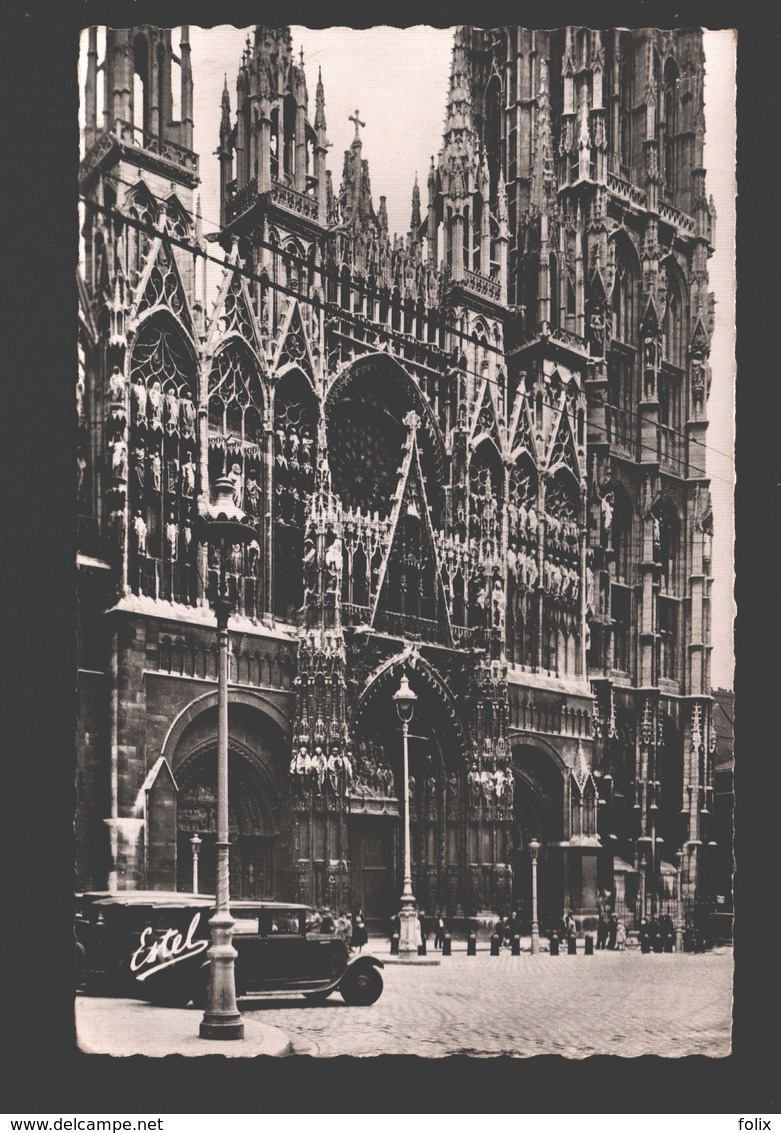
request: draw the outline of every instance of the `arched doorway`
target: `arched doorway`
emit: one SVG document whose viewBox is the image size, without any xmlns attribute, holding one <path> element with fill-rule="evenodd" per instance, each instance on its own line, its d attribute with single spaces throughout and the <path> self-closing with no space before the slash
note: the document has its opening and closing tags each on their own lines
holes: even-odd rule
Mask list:
<svg viewBox="0 0 781 1133">
<path fill-rule="evenodd" d="M 348 827 L 353 905 L 362 908 L 368 918 L 386 922 L 398 911 L 403 875 L 403 762 L 402 731 L 392 698 L 404 670 L 418 698 L 409 731 L 411 853 L 413 889 L 419 908 L 431 914 L 439 909 L 453 916 L 463 911 L 466 876 L 466 775 L 459 726 L 450 715 L 433 671 L 425 672 L 419 664 L 415 669 L 393 666 L 377 677 L 359 706 L 353 726 L 355 767 Z"/>
<path fill-rule="evenodd" d="M 245 898 L 272 898 L 277 895 L 274 846 L 278 832 L 268 798 L 250 756 L 232 744 L 229 749 L 229 819 L 231 896 Z M 214 894 L 216 883 L 216 747 L 211 746 L 194 754 L 182 765 L 177 803 L 177 889 L 189 891 L 192 887 L 192 838 L 196 833 L 201 839 L 199 858 L 199 891 Z"/>
<path fill-rule="evenodd" d="M 561 856 L 550 848 L 563 840 L 564 778 L 552 754 L 530 744 L 517 743 L 512 746 L 514 785 L 511 862 L 513 874 L 513 907 L 520 915 L 525 933 L 531 930 L 531 856 L 528 848 L 531 840 L 536 839 L 541 845 L 538 861 L 538 919 L 542 930 L 557 924 L 561 914 L 563 884 Z"/>
<path fill-rule="evenodd" d="M 289 807 L 284 738 L 280 729 L 262 712 L 242 703 L 229 705 L 229 787 L 230 888 L 232 897 L 288 900 L 291 894 L 292 824 Z M 217 706 L 206 708 L 187 726 L 178 741 L 174 758 L 174 774 L 179 788 L 177 800 L 177 889 L 191 891 L 193 878 L 193 855 L 192 838 L 196 833 L 201 839 L 199 854 L 199 891 L 214 894 L 216 883 L 216 854 Z"/>
</svg>

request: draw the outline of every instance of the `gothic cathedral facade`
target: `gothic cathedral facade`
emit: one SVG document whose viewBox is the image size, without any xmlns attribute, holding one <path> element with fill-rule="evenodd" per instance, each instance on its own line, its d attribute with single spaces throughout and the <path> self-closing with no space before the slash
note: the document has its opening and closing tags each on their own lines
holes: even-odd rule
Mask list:
<svg viewBox="0 0 781 1133">
<path fill-rule="evenodd" d="M 218 476 L 229 476 L 257 537 L 227 553 L 233 599 L 229 704 L 231 882 L 233 895 L 324 902 L 388 923 L 402 890 L 401 730 L 392 699 L 403 674 L 418 698 L 409 736 L 413 888 L 420 907 L 456 918 L 517 910 L 530 921 L 530 840 L 540 841 L 540 921 L 552 924 L 567 907 L 588 927 L 605 891 L 631 926 L 680 892 L 689 919 L 709 891 L 714 777 L 709 622 L 712 523 L 704 458 L 713 306 L 707 271 L 715 215 L 705 193 L 702 36 L 698 30 L 455 29 L 442 144 L 423 191 L 414 184 L 408 232 L 389 234 L 385 197 L 375 207 L 358 114 L 338 187 L 328 168 L 324 83 L 318 78 L 312 117 L 305 74 L 287 28 L 256 27 L 239 63 L 234 108 L 226 84 L 219 137 L 220 234 L 206 242 L 198 212 L 199 159 L 193 148 L 193 81 L 187 28 L 175 53 L 170 31 L 149 27 L 107 31 L 99 66 L 97 28 L 87 34 L 77 399 L 79 434 L 78 884 L 84 887 L 190 889 L 194 836 L 199 836 L 201 890 L 214 892 L 217 650 L 209 584 L 217 566 L 197 537 L 197 518 Z M 206 256 L 225 261 L 218 297 L 205 296 Z"/>
</svg>

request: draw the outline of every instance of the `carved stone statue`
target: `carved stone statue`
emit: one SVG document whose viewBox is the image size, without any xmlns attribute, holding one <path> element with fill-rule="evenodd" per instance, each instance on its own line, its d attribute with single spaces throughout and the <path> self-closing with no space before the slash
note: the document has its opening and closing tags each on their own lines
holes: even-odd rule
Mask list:
<svg viewBox="0 0 781 1133">
<path fill-rule="evenodd" d="M 162 485 L 161 481 L 162 475 L 161 459 L 158 452 L 154 451 L 149 456 L 149 490 L 158 495 L 161 491 Z"/>
<path fill-rule="evenodd" d="M 122 401 L 124 397 L 125 381 L 124 377 L 121 373 L 118 366 L 115 365 L 109 378 L 109 389 L 112 402 L 118 402 Z"/>
<path fill-rule="evenodd" d="M 188 454 L 187 458 L 182 465 L 181 472 L 181 488 L 182 496 L 189 499 L 194 495 L 196 471 L 192 457 Z"/>
<path fill-rule="evenodd" d="M 132 527 L 135 543 L 135 549 L 139 556 L 145 556 L 147 545 L 147 525 L 142 515 L 141 511 L 136 511 L 132 523 Z"/>
<path fill-rule="evenodd" d="M 112 475 L 115 480 L 125 481 L 127 478 L 127 443 L 121 438 L 113 441 L 110 446 L 111 452 L 111 465 Z"/>
<path fill-rule="evenodd" d="M 260 495 L 261 490 L 254 471 L 250 471 L 247 478 L 244 491 L 244 509 L 247 515 L 257 519 L 260 515 L 261 500 Z"/>
<path fill-rule="evenodd" d="M 165 526 L 166 545 L 167 544 L 169 560 L 173 562 L 177 560 L 178 556 L 179 532 L 179 526 L 171 516 Z"/>
<path fill-rule="evenodd" d="M 150 428 L 154 430 L 162 430 L 162 416 L 163 396 L 161 387 L 159 381 L 155 380 L 152 384 L 148 391 L 148 412 Z"/>
<path fill-rule="evenodd" d="M 182 393 L 180 404 L 180 419 L 181 433 L 183 438 L 193 438 L 195 431 L 195 408 L 190 396 L 189 391 L 185 389 Z"/>
<path fill-rule="evenodd" d="M 230 480 L 233 487 L 233 502 L 238 507 L 242 507 L 242 483 L 243 479 L 239 463 L 233 463 L 227 477 Z"/>
</svg>

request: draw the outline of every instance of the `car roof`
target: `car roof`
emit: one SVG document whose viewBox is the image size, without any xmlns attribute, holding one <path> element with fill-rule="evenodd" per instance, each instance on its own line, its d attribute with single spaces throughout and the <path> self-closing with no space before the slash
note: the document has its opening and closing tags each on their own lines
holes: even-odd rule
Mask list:
<svg viewBox="0 0 781 1133">
<path fill-rule="evenodd" d="M 92 898 L 94 905 L 102 907 L 114 907 L 144 905 L 182 907 L 192 906 L 203 907 L 210 907 L 214 905 L 215 899 L 214 895 L 144 890 L 131 890 L 118 893 L 81 894 L 81 898 Z M 311 912 L 311 907 L 303 904 L 259 900 L 238 899 L 229 901 L 232 909 L 240 909 L 300 912 Z"/>
</svg>

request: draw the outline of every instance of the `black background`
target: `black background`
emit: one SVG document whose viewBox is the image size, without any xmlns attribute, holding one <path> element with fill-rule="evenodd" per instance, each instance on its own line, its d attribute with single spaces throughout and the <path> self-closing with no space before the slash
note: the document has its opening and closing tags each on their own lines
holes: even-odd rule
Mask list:
<svg viewBox="0 0 781 1133">
<path fill-rule="evenodd" d="M 256 3 L 149 2 L 67 2 L 57 6 L 7 0 L 2 6 L 0 197 L 2 208 L 0 332 L 1 511 L 0 723 L 2 936 L 0 1107 L 10 1113 L 270 1113 L 336 1113 L 722 1113 L 765 1114 L 777 1111 L 778 1011 L 778 838 L 774 827 L 779 741 L 777 686 L 779 460 L 778 180 L 780 22 L 778 8 L 756 2 L 574 4 L 418 4 L 413 11 L 337 2 L 314 8 L 294 1 L 282 10 Z M 79 1054 L 74 1039 L 71 923 L 75 746 L 75 423 L 73 381 L 76 341 L 78 28 L 92 24 L 253 24 L 261 20 L 314 26 L 431 23 L 626 26 L 738 28 L 738 272 L 736 741 L 736 892 L 734 1053 L 726 1059 L 621 1058 L 376 1059 L 117 1059 Z M 559 1127 L 550 1117 L 540 1127 Z"/>
</svg>

